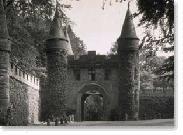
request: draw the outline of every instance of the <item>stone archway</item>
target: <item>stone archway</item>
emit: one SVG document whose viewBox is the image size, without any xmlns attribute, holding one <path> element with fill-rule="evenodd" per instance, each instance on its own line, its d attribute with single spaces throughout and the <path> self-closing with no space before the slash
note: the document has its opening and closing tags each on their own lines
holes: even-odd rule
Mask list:
<svg viewBox="0 0 183 135">
<path fill-rule="evenodd" d="M 89 83 L 91 84 L 87 84 L 81 87 L 77 95 L 77 102 L 76 117 L 76 121 L 81 121 L 83 120 L 82 116 L 83 117 L 82 111 L 83 107 L 82 109 L 83 105 L 83 102 L 86 97 L 88 92 L 92 92 L 93 91 L 99 93 L 101 97 L 102 95 L 103 99 L 103 103 L 104 103 L 103 107 L 104 111 L 104 116 L 103 120 L 106 120 L 104 121 L 108 120 L 109 116 L 109 104 L 110 102 L 109 97 L 106 92 L 104 88 L 103 87 L 99 85 L 94 83 Z"/>
</svg>

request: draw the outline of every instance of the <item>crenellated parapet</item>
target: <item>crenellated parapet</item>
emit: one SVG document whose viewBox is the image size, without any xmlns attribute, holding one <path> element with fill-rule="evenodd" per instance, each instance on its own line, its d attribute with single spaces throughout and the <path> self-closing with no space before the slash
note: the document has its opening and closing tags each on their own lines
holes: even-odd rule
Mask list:
<svg viewBox="0 0 183 135">
<path fill-rule="evenodd" d="M 39 90 L 39 78 L 38 78 L 34 75 L 31 74 L 24 71 L 19 67 L 12 63 L 11 62 L 10 71 L 10 77 L 11 77 L 25 84 L 26 84 L 31 87 L 35 89 Z"/>
<path fill-rule="evenodd" d="M 89 52 L 85 55 L 82 55 L 76 59 L 73 55 L 68 56 L 68 68 L 74 69 L 75 68 L 83 68 L 87 69 L 91 67 L 92 66 L 99 69 L 108 67 L 109 68 L 118 68 L 118 56 L 116 55 L 106 56 L 108 55 L 98 55 L 97 56 L 96 51 L 87 51 Z"/>
</svg>

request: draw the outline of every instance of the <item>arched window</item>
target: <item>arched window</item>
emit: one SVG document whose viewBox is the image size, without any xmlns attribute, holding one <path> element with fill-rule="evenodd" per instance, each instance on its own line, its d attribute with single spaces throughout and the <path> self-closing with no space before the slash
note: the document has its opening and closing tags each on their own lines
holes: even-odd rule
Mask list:
<svg viewBox="0 0 183 135">
<path fill-rule="evenodd" d="M 109 78 L 111 71 L 110 69 L 105 69 L 104 73 L 105 71 L 104 76 L 104 80 L 109 80 L 111 78 Z"/>
<path fill-rule="evenodd" d="M 74 75 L 76 80 L 80 80 L 80 70 L 78 69 L 74 69 Z"/>
<path fill-rule="evenodd" d="M 135 66 L 134 75 L 134 80 L 138 79 L 138 71 L 136 67 Z"/>
<path fill-rule="evenodd" d="M 94 81 L 96 80 L 96 74 L 95 76 L 96 72 L 94 68 L 89 68 L 91 69 L 88 69 L 89 80 Z"/>
</svg>

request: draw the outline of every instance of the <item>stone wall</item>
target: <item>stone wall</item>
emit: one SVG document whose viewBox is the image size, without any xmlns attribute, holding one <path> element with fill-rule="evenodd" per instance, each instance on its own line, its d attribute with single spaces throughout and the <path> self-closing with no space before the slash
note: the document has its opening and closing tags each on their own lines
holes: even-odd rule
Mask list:
<svg viewBox="0 0 183 135">
<path fill-rule="evenodd" d="M 118 95 L 119 97 L 118 90 L 118 85 L 119 87 L 118 80 L 118 69 L 116 68 L 112 68 L 110 73 L 109 76 L 109 80 L 105 80 L 105 69 L 101 68 L 96 68 L 96 80 L 92 81 L 89 79 L 88 70 L 87 68 L 81 68 L 80 71 L 80 80 L 77 80 L 75 75 L 74 74 L 74 70 L 73 68 L 69 68 L 67 72 L 68 76 L 67 81 L 67 89 L 65 93 L 66 99 L 66 103 L 67 109 L 71 109 L 71 112 L 76 113 L 77 111 L 77 98 L 81 89 L 86 85 L 91 84 L 96 84 L 102 87 L 105 91 L 109 98 L 109 103 L 107 107 L 109 111 L 109 120 L 117 120 L 119 119 L 115 116 L 119 114 L 118 113 L 116 109 L 118 106 Z M 173 98 L 174 94 L 173 90 L 161 92 L 162 91 L 156 91 L 152 92 L 152 90 L 146 91 L 148 90 L 144 91 L 146 92 L 140 91 L 139 96 L 140 94 L 139 113 L 139 119 L 143 119 L 162 118 L 172 118 L 173 116 L 174 111 Z M 45 90 L 45 86 L 44 85 L 42 90 L 41 88 L 42 103 L 42 107 L 43 107 L 41 116 L 43 116 L 44 117 L 46 112 L 43 109 L 47 107 L 46 105 L 48 104 L 44 104 L 44 95 L 46 94 L 44 90 Z M 170 112 L 171 113 L 167 113 L 166 111 Z M 45 80 L 42 81 L 45 82 Z M 76 114 L 75 117 L 76 119 Z"/>
<path fill-rule="evenodd" d="M 34 76 L 31 77 L 31 75 L 27 73 L 24 73 L 24 74 L 18 71 L 22 71 L 20 69 L 14 66 L 11 66 L 10 79 L 10 95 L 11 113 L 11 125 L 20 125 L 24 126 L 32 123 L 36 123 L 38 122 L 39 112 L 39 79 Z M 31 78 L 35 78 L 33 79 L 31 81 Z"/>
<path fill-rule="evenodd" d="M 29 108 L 28 122 L 33 124 L 38 123 L 39 119 L 39 108 L 40 104 L 39 93 L 39 89 L 35 89 L 29 86 L 26 88 L 28 89 L 27 94 L 28 92 L 28 110 Z"/>
<path fill-rule="evenodd" d="M 90 84 L 95 84 L 100 86 L 105 90 L 106 94 L 108 97 L 109 103 L 105 111 L 108 111 L 109 113 L 109 118 L 110 116 L 111 110 L 116 108 L 118 104 L 118 80 L 118 76 L 117 69 L 111 69 L 111 71 L 109 75 L 109 80 L 105 80 L 105 75 L 104 69 L 100 68 L 102 69 L 96 69 L 96 77 L 95 81 L 91 81 L 89 78 L 88 71 L 88 69 L 80 69 L 80 80 L 76 80 L 73 69 L 69 69 L 68 72 L 67 86 L 66 97 L 66 105 L 69 109 L 74 110 L 76 111 L 77 107 L 77 98 L 80 91 L 83 86 Z"/>
<path fill-rule="evenodd" d="M 11 78 L 10 81 L 10 101 L 12 108 L 11 106 L 11 110 L 12 118 L 11 125 L 27 125 L 28 123 L 28 114 L 29 116 L 28 107 L 28 97 L 27 90 L 28 92 L 26 85 L 20 82 L 15 79 Z"/>
</svg>

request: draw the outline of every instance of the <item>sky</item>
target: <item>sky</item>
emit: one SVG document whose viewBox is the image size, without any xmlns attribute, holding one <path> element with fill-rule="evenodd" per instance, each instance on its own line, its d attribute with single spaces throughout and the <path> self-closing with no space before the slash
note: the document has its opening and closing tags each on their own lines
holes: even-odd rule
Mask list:
<svg viewBox="0 0 183 135">
<path fill-rule="evenodd" d="M 115 0 L 112 0 L 112 5 L 109 4 L 110 0 L 106 3 L 105 8 L 103 11 L 102 6 L 103 0 L 82 0 L 78 1 L 72 0 L 72 2 L 68 1 L 68 4 L 71 4 L 72 8 L 69 10 L 65 10 L 67 15 L 74 23 L 72 27 L 77 36 L 82 40 L 83 40 L 86 46 L 87 50 L 88 51 L 92 50 L 96 50 L 97 54 L 107 54 L 107 52 L 109 52 L 112 45 L 117 39 L 120 35 L 122 27 L 126 13 L 127 7 L 127 2 L 119 3 L 115 3 Z M 142 28 L 136 28 L 137 36 L 142 37 Z M 130 8 L 132 13 L 135 12 L 136 6 L 135 8 L 135 4 L 132 2 L 131 1 Z M 135 24 L 137 27 L 138 21 L 139 20 L 135 20 Z M 64 2 L 67 3 L 67 1 Z"/>
</svg>

